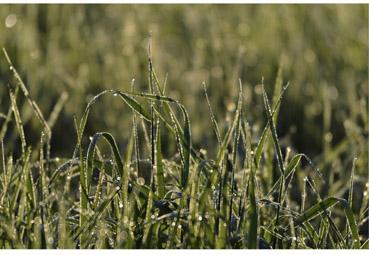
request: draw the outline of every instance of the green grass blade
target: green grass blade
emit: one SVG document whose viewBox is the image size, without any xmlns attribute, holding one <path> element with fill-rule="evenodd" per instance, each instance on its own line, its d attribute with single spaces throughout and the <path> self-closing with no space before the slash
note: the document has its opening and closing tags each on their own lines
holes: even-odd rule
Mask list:
<svg viewBox="0 0 369 255">
<path fill-rule="evenodd" d="M 48 138 L 49 140 L 51 136 L 51 131 L 43 115 L 35 101 L 31 98 L 30 94 L 25 85 L 23 81 L 19 75 L 17 71 L 13 65 L 5 49 L 6 48 L 3 48 L 3 52 L 5 56 L 10 67 L 11 72 L 12 71 L 15 78 L 18 82 L 18 84 L 20 88 L 23 93 L 36 116 L 43 126 L 44 127 L 44 131 Z"/>
<path fill-rule="evenodd" d="M 14 94 L 10 88 L 9 89 L 9 94 L 10 96 L 12 109 L 14 116 L 19 135 L 21 141 L 21 145 L 22 153 L 23 155 L 25 153 L 26 147 L 27 145 L 25 136 L 22 122 L 19 111 L 17 105 L 16 98 Z"/>
<path fill-rule="evenodd" d="M 360 247 L 360 239 L 357 226 L 354 215 L 347 201 L 343 199 L 333 197 L 329 197 L 318 203 L 307 210 L 301 215 L 295 221 L 297 225 L 300 225 L 320 215 L 326 211 L 326 210 L 335 205 L 338 204 L 344 209 L 346 216 L 351 232 L 353 239 L 353 245 L 355 249 L 359 249 Z"/>
<path fill-rule="evenodd" d="M 160 125 L 160 121 L 158 118 L 157 123 L 156 144 L 155 142 L 156 150 L 155 164 L 156 168 L 157 184 L 158 195 L 160 198 L 164 198 L 166 191 L 165 192 L 164 174 L 164 170 L 162 160 L 161 143 Z"/>
<path fill-rule="evenodd" d="M 304 212 L 301 216 L 296 219 L 296 224 L 299 225 L 316 217 L 323 213 L 326 210 L 335 205 L 343 200 L 344 199 L 333 198 L 335 197 L 330 197 L 318 203 Z"/>
<path fill-rule="evenodd" d="M 117 173 L 120 178 L 123 176 L 123 170 L 124 168 L 122 159 L 117 145 L 114 138 L 110 133 L 106 132 L 100 132 L 95 134 L 92 138 L 87 151 L 86 162 L 87 160 L 88 167 L 92 164 L 93 158 L 93 152 L 95 148 L 97 141 L 102 137 L 106 140 L 110 147 L 113 153 L 115 161 L 117 165 L 118 172 Z M 89 170 L 87 174 L 88 179 L 91 179 L 92 171 L 93 170 L 89 168 Z"/>
<path fill-rule="evenodd" d="M 258 142 L 255 152 L 254 160 L 257 167 L 259 166 L 261 158 L 264 145 L 266 140 L 267 140 L 269 127 L 270 127 L 270 119 L 269 117 L 266 125 L 262 133 L 261 137 Z M 271 114 L 272 118 L 273 118 L 278 110 L 283 96 L 289 85 L 288 83 L 287 85 L 283 87 L 279 97 Z"/>
<path fill-rule="evenodd" d="M 203 82 L 203 88 L 204 92 L 208 107 L 211 121 L 213 125 L 213 128 L 217 138 L 219 144 L 221 144 L 221 140 L 222 140 L 220 135 L 218 125 L 213 112 L 208 95 L 205 82 Z"/>
<path fill-rule="evenodd" d="M 182 144 L 183 148 L 184 148 L 183 152 L 184 160 L 184 166 L 181 179 L 182 181 L 182 189 L 185 190 L 187 186 L 187 183 L 190 169 L 191 153 L 190 154 L 191 146 L 191 134 L 190 123 L 187 112 L 184 108 L 185 107 L 181 107 L 184 115 L 184 138 Z"/>
<path fill-rule="evenodd" d="M 249 201 L 248 213 L 249 225 L 248 248 L 252 249 L 256 249 L 257 247 L 258 227 L 259 216 L 258 215 L 258 211 L 256 199 L 255 180 L 255 172 L 253 166 L 254 165 L 251 165 L 251 169 L 248 189 Z"/>
<path fill-rule="evenodd" d="M 360 248 L 363 249 L 369 249 L 369 239 L 367 240 L 366 240 Z"/>
<path fill-rule="evenodd" d="M 267 114 L 269 122 L 269 125 L 273 140 L 273 142 L 275 149 L 276 152 L 279 169 L 282 175 L 284 176 L 285 172 L 285 168 L 283 163 L 283 159 L 280 146 L 279 143 L 275 125 L 273 119 L 271 108 L 269 102 L 264 86 L 263 87 L 263 94 L 264 104 Z"/>
<path fill-rule="evenodd" d="M 242 101 L 242 87 L 240 84 L 240 89 L 239 93 L 237 106 L 234 119 L 225 136 L 218 151 L 216 159 L 216 165 L 219 165 L 222 161 L 225 155 L 226 149 L 232 137 L 233 132 L 235 129 L 238 124 L 239 126 L 239 120 L 241 115 Z"/>
</svg>

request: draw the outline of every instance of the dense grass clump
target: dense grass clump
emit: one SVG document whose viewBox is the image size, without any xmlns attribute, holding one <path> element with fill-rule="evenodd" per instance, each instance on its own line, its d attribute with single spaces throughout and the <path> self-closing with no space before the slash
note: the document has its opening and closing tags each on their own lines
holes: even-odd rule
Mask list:
<svg viewBox="0 0 369 255">
<path fill-rule="evenodd" d="M 263 248 L 267 249 L 276 248 L 369 248 L 368 233 L 369 183 L 365 175 L 362 162 L 367 162 L 367 156 L 356 146 L 356 153 L 347 155 L 343 160 L 339 148 L 327 151 L 322 160 L 314 161 L 306 155 L 281 142 L 277 130 L 279 112 L 289 85 L 283 84 L 280 70 L 276 79 L 272 99 L 267 93 L 262 80 L 260 95 L 264 110 L 265 125 L 259 133 L 248 121 L 248 110 L 245 106 L 243 84 L 239 79 L 238 97 L 227 111 L 228 118 L 220 124 L 214 111 L 204 83 L 203 99 L 207 100 L 209 116 L 207 121 L 210 128 L 204 132 L 214 132 L 216 140 L 215 156 L 208 155 L 207 148 L 193 145 L 190 119 L 186 106 L 176 99 L 167 95 L 167 84 L 160 82 L 154 70 L 152 60 L 149 53 L 149 93 L 136 91 L 133 79 L 130 91 L 104 90 L 91 99 L 80 118 L 75 117 L 76 140 L 62 137 L 75 145 L 69 158 L 53 157 L 51 142 L 53 127 L 68 96 L 62 95 L 48 119 L 43 115 L 5 51 L 4 52 L 15 81 L 10 83 L 8 89 L 11 104 L 1 128 L 2 140 L 11 121 L 15 124 L 20 143 L 20 156 L 9 154 L 1 141 L 0 212 L 0 248 Z M 95 106 L 102 103 L 103 98 L 120 102 L 123 111 L 131 113 L 131 117 L 118 120 L 129 123 L 130 129 L 113 131 L 127 133 L 128 141 L 119 147 L 111 130 L 96 130 L 90 134 L 86 127 Z M 27 139 L 18 105 L 20 99 L 27 103 L 29 109 L 41 124 L 39 141 L 32 144 Z M 335 171 L 323 171 L 327 157 L 334 157 L 334 161 L 347 160 L 346 166 L 349 177 Z M 358 132 L 357 136 L 366 137 Z"/>
</svg>

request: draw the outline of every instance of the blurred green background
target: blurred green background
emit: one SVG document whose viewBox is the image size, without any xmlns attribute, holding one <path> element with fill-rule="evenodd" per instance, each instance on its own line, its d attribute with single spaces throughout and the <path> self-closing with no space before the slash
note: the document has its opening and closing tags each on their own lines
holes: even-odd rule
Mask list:
<svg viewBox="0 0 369 255">
<path fill-rule="evenodd" d="M 238 94 L 238 77 L 242 80 L 244 88 L 245 108 L 244 114 L 255 132 L 255 139 L 259 136 L 265 123 L 265 116 L 261 94 L 262 77 L 271 98 L 278 69 L 281 65 L 283 82 L 291 82 L 281 107 L 278 130 L 282 145 L 289 146 L 316 159 L 323 159 L 323 164 L 337 164 L 346 169 L 355 155 L 359 157 L 358 163 L 362 173 L 367 165 L 368 113 L 368 6 L 364 5 L 0 5 L 0 42 L 7 50 L 17 69 L 47 119 L 63 91 L 70 95 L 53 131 L 52 150 L 54 155 L 70 157 L 76 141 L 73 120 L 73 115 L 80 117 L 88 101 L 96 94 L 106 88 L 129 91 L 132 78 L 138 91 L 148 91 L 148 42 L 151 34 L 153 63 L 159 79 L 163 82 L 167 74 L 167 94 L 183 102 L 190 114 L 195 147 L 204 147 L 213 156 L 216 143 L 203 90 L 202 81 L 206 83 L 214 112 L 222 132 L 232 114 L 232 103 Z M 131 111 L 116 98 L 106 98 L 96 105 L 88 122 L 87 131 L 91 136 L 94 132 L 106 130 L 114 135 L 122 148 L 131 132 Z M 41 126 L 21 95 L 18 102 L 25 127 L 27 142 L 38 143 Z M 7 84 L 14 83 L 5 58 L 0 56 L 0 111 L 5 115 L 10 105 Z M 15 128 L 8 130 L 4 141 L 8 150 L 16 151 L 19 146 L 17 132 Z"/>
</svg>

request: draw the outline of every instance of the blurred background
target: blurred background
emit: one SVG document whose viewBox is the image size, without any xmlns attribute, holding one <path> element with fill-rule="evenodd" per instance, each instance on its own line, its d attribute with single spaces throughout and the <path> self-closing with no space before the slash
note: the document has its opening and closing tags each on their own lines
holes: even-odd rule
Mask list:
<svg viewBox="0 0 369 255">
<path fill-rule="evenodd" d="M 289 82 L 290 86 L 282 103 L 278 126 L 278 132 L 283 146 L 290 146 L 296 151 L 305 153 L 325 167 L 331 166 L 337 171 L 351 168 L 352 158 L 358 156 L 358 172 L 365 173 L 368 160 L 368 5 L 0 5 L 0 45 L 5 48 L 35 101 L 47 119 L 62 93 L 66 92 L 69 96 L 53 130 L 52 155 L 71 157 L 76 140 L 73 119 L 74 114 L 79 119 L 89 100 L 96 94 L 107 88 L 129 91 L 131 80 L 135 79 L 136 90 L 148 92 L 148 42 L 151 34 L 153 64 L 160 81 L 167 79 L 166 93 L 184 103 L 189 112 L 195 148 L 206 148 L 211 156 L 216 152 L 216 138 L 212 129 L 202 84 L 206 83 L 212 107 L 222 133 L 233 113 L 238 91 L 238 78 L 242 79 L 245 101 L 244 115 L 252 127 L 256 140 L 260 135 L 266 120 L 261 93 L 261 77 L 271 98 L 278 70 L 281 66 L 283 83 Z M 109 131 L 114 135 L 123 150 L 131 130 L 131 111 L 118 99 L 107 97 L 94 107 L 87 125 L 87 133 L 92 134 L 99 131 Z M 41 126 L 23 96 L 19 96 L 18 100 L 27 140 L 30 144 L 39 142 Z M 10 106 L 7 84 L 15 83 L 5 57 L 0 56 L 0 112 L 5 116 Z M 10 123 L 14 128 L 8 129 L 4 141 L 8 151 L 19 151 L 19 140 L 14 123 Z M 5 120 L 1 116 L 0 125 Z"/>
</svg>

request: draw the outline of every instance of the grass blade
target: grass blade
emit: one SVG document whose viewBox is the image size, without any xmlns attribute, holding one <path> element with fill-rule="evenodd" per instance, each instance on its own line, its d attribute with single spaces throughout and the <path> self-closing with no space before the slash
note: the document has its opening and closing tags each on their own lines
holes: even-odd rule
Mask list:
<svg viewBox="0 0 369 255">
<path fill-rule="evenodd" d="M 359 249 L 360 247 L 360 239 L 359 237 L 357 225 L 355 220 L 354 215 L 347 201 L 343 199 L 333 197 L 329 197 L 318 203 L 309 209 L 307 210 L 301 215 L 295 221 L 297 225 L 300 225 L 318 216 L 326 211 L 326 210 L 335 205 L 338 204 L 344 209 L 346 216 L 353 238 L 353 245 L 355 249 Z"/>
</svg>

